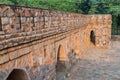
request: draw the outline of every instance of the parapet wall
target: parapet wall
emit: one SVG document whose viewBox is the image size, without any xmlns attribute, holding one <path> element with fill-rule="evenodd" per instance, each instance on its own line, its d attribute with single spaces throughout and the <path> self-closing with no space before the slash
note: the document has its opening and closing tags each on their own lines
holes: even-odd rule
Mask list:
<svg viewBox="0 0 120 80">
<path fill-rule="evenodd" d="M 10 47 L 21 44 L 21 43 L 25 43 L 34 40 L 39 39 L 46 36 L 46 37 L 49 36 L 57 34 L 77 28 L 82 27 L 86 25 L 86 17 L 84 15 L 80 14 L 75 14 L 57 11 L 41 10 L 43 9 L 30 8 L 22 7 L 12 6 L 0 5 L 0 14 L 1 18 L 0 27 L 1 31 L 0 32 L 1 36 L 0 41 L 4 41 L 3 42 L 0 46 L 0 49 L 4 49 L 5 48 Z M 15 39 L 16 38 L 18 39 Z M 8 41 L 5 41 L 6 40 Z M 10 41 L 11 40 L 13 41 Z"/>
<path fill-rule="evenodd" d="M 111 31 L 111 15 L 87 15 L 72 13 L 57 11 L 47 10 L 35 8 L 7 5 L 0 5 L 0 77 L 1 75 L 0 80 L 6 80 L 6 79 L 12 70 L 17 69 L 25 69 L 29 76 L 30 76 L 31 80 L 51 80 L 55 78 L 56 73 L 56 69 L 55 69 L 57 61 L 59 56 L 60 60 L 64 61 L 70 64 L 69 62 L 70 60 L 68 56 L 71 51 L 76 53 L 78 59 L 81 54 L 83 54 L 88 47 L 101 48 L 106 48 L 110 45 Z M 91 32 L 94 32 L 94 35 L 91 34 Z M 92 42 L 92 37 L 93 39 L 94 42 Z"/>
</svg>

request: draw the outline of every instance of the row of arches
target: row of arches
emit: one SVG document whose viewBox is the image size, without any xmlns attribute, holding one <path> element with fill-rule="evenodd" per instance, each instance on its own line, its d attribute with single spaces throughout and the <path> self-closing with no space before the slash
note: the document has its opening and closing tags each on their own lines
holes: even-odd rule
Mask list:
<svg viewBox="0 0 120 80">
<path fill-rule="evenodd" d="M 16 69 L 12 70 L 12 71 L 9 75 L 6 80 L 30 80 L 30 79 L 26 71 L 22 69 Z M 57 67 L 61 67 L 60 64 L 61 59 L 63 62 L 64 58 L 64 54 L 65 54 L 64 48 L 61 44 L 58 49 L 57 59 L 56 72 L 58 70 Z"/>
<path fill-rule="evenodd" d="M 30 80 L 30 79 L 25 70 L 19 69 L 14 69 L 7 78 L 6 80 Z M 61 69 L 61 64 L 60 66 L 61 61 L 64 61 L 65 53 L 64 47 L 61 45 L 60 44 L 58 49 L 57 56 L 57 60 L 56 71 L 59 71 L 58 67 L 59 68 L 60 67 Z M 94 45 L 95 43 L 95 34 L 93 30 L 90 32 L 90 40 Z M 76 52 L 78 47 L 77 44 L 79 44 L 79 41 L 76 37 L 75 40 L 76 38 L 75 43 L 77 45 L 72 46 L 74 47 L 75 50 L 76 48 Z"/>
<path fill-rule="evenodd" d="M 79 40 L 80 40 L 80 38 L 76 37 L 73 43 L 74 43 L 72 47 L 74 48 L 71 51 L 68 55 L 66 55 L 64 47 L 61 45 L 59 46 L 59 48 L 58 48 L 58 53 L 57 53 L 57 64 L 56 64 L 56 73 L 57 73 L 58 79 L 60 74 L 66 74 L 64 76 L 67 75 L 67 73 L 69 73 L 69 72 L 67 72 L 67 71 L 69 71 L 69 69 L 73 63 L 74 64 L 74 61 L 76 61 L 77 60 L 77 57 L 76 56 L 79 56 L 79 50 L 80 48 L 79 48 L 79 42 L 80 42 Z M 96 42 L 95 39 L 97 38 L 95 37 L 95 32 L 93 30 L 89 33 L 90 35 L 89 37 L 90 39 L 89 39 L 91 43 L 95 45 L 95 43 Z M 69 58 L 69 61 L 67 65 L 70 67 L 66 67 L 66 64 L 65 63 L 66 61 L 64 61 L 64 58 L 66 58 L 66 56 Z M 68 68 L 68 69 L 63 69 L 63 66 L 64 68 Z M 72 56 L 72 57 L 69 57 L 69 55 Z M 74 59 L 74 60 L 71 60 L 71 59 Z M 69 62 L 71 63 L 69 64 Z M 72 55 L 71 54 L 72 53 Z M 73 57 L 74 56 L 74 57 Z M 69 65 L 68 64 L 69 64 Z M 66 71 L 66 72 L 65 71 Z M 59 80 L 59 79 L 58 80 Z"/>
<path fill-rule="evenodd" d="M 61 45 L 59 45 L 58 51 L 57 55 L 58 53 L 57 58 L 58 62 L 60 60 L 62 60 L 65 55 L 65 51 L 63 46 Z M 90 33 L 90 42 L 94 44 L 95 46 L 96 41 L 95 32 L 92 30 Z M 79 45 L 79 39 L 77 38 L 75 38 L 74 43 L 73 49 L 77 52 L 77 51 L 79 48 L 78 43 Z"/>
<path fill-rule="evenodd" d="M 57 63 L 61 63 L 59 62 L 62 61 L 65 57 L 65 55 L 66 57 L 64 48 L 61 44 L 58 49 L 57 59 Z M 76 54 L 76 56 L 79 51 L 79 45 L 78 47 L 79 43 L 79 38 L 76 37 L 74 41 L 73 50 L 71 51 L 75 51 Z M 89 39 L 90 37 L 90 42 L 95 45 L 95 44 L 96 40 L 95 42 L 96 37 L 95 36 L 95 32 L 92 30 L 91 30 L 90 35 Z M 58 65 L 59 67 L 59 64 Z"/>
</svg>

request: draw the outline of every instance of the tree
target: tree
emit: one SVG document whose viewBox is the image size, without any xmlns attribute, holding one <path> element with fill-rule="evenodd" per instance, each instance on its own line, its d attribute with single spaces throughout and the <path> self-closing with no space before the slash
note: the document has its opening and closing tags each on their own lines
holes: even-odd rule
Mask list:
<svg viewBox="0 0 120 80">
<path fill-rule="evenodd" d="M 18 1 L 16 0 L 10 0 L 13 4 L 18 5 Z"/>
<path fill-rule="evenodd" d="M 99 14 L 108 14 L 109 12 L 109 6 L 108 6 L 102 2 L 100 0 L 96 8 L 96 12 L 94 13 Z"/>
<path fill-rule="evenodd" d="M 79 8 L 80 9 L 81 9 L 83 14 L 88 14 L 92 4 L 90 0 L 84 0 L 80 3 Z"/>
</svg>

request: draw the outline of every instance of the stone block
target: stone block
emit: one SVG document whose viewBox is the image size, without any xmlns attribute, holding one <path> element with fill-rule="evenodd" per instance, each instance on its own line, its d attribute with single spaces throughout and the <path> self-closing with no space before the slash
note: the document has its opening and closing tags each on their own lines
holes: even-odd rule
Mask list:
<svg viewBox="0 0 120 80">
<path fill-rule="evenodd" d="M 7 16 L 7 12 L 2 12 L 1 16 L 5 16 L 3 17 Z"/>
<path fill-rule="evenodd" d="M 4 31 L 0 31 L 0 35 L 4 35 L 5 34 Z"/>
<path fill-rule="evenodd" d="M 5 35 L 6 40 L 7 39 L 11 38 L 11 34 L 6 34 L 8 35 Z"/>
<path fill-rule="evenodd" d="M 2 19 L 2 24 L 9 24 L 10 22 L 10 18 L 8 17 L 2 17 L 1 21 Z"/>
<path fill-rule="evenodd" d="M 5 38 L 5 36 L 4 35 L 0 35 L 0 41 L 4 40 Z"/>
<path fill-rule="evenodd" d="M 29 23 L 23 23 L 25 24 L 21 24 L 21 29 L 23 32 L 27 32 L 32 31 L 32 27 L 28 25 L 30 24 Z"/>
<path fill-rule="evenodd" d="M 34 22 L 39 22 L 40 18 L 39 20 L 39 17 L 34 17 Z"/>
<path fill-rule="evenodd" d="M 21 23 L 25 23 L 27 21 L 26 17 L 21 17 Z"/>
<path fill-rule="evenodd" d="M 45 17 L 45 21 L 48 22 L 49 21 L 49 17 Z"/>
<path fill-rule="evenodd" d="M 14 27 L 15 25 L 15 30 L 18 31 L 20 31 L 20 24 L 15 24 Z"/>
<path fill-rule="evenodd" d="M 4 45 L 0 44 L 0 49 L 3 49 L 4 47 Z"/>
<path fill-rule="evenodd" d="M 11 17 L 10 20 L 11 20 L 10 23 L 13 24 L 20 24 L 20 17 Z"/>
<path fill-rule="evenodd" d="M 40 21 L 43 22 L 44 21 L 44 17 L 40 17 Z"/>
<path fill-rule="evenodd" d="M 9 9 L 7 12 L 7 16 L 11 17 L 14 16 L 15 16 L 15 11 L 14 13 L 13 9 Z"/>
<path fill-rule="evenodd" d="M 33 17 L 30 17 L 30 21 L 28 22 L 33 23 L 34 23 Z"/>
<path fill-rule="evenodd" d="M 0 55 L 1 55 L 5 54 L 9 52 L 6 48 L 5 50 L 0 51 Z"/>
<path fill-rule="evenodd" d="M 0 55 L 0 64 L 2 64 L 9 61 L 9 55 L 7 54 L 3 55 Z"/>
<path fill-rule="evenodd" d="M 1 41 L 0 44 L 0 49 L 3 49 L 5 46 L 6 41 L 4 40 L 5 41 Z"/>
<path fill-rule="evenodd" d="M 30 17 L 31 15 L 31 10 L 27 10 L 26 8 L 25 12 L 25 16 L 29 17 L 28 16 Z"/>
<path fill-rule="evenodd" d="M 18 51 L 20 52 L 19 55 L 23 55 L 27 54 L 31 52 L 30 47 L 25 47 L 27 48 L 23 48 Z"/>
<path fill-rule="evenodd" d="M 10 60 L 14 59 L 18 57 L 19 57 L 19 52 L 18 51 L 14 51 L 9 53 L 10 57 Z"/>
</svg>

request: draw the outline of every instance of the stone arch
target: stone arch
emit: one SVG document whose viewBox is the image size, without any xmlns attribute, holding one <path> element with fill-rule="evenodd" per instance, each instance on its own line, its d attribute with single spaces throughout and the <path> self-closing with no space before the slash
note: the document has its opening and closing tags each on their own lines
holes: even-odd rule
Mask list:
<svg viewBox="0 0 120 80">
<path fill-rule="evenodd" d="M 63 46 L 61 45 L 59 45 L 57 56 L 57 61 L 64 61 L 65 59 L 65 51 Z"/>
<path fill-rule="evenodd" d="M 95 32 L 92 30 L 90 33 L 90 40 L 95 46 L 96 40 L 95 42 L 96 37 L 95 36 Z"/>
<path fill-rule="evenodd" d="M 56 71 L 56 80 L 60 78 L 60 76 L 63 77 L 66 73 L 66 63 L 65 50 L 63 46 L 61 45 L 59 45 L 57 54 L 57 58 Z M 59 74 L 64 74 L 62 76 Z"/>
<path fill-rule="evenodd" d="M 25 70 L 21 69 L 14 69 L 9 75 L 6 80 L 19 80 L 17 79 L 22 80 L 30 80 L 30 79 L 27 74 Z"/>
</svg>

